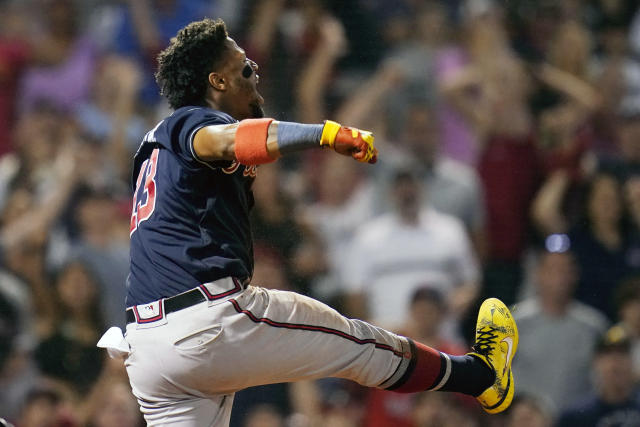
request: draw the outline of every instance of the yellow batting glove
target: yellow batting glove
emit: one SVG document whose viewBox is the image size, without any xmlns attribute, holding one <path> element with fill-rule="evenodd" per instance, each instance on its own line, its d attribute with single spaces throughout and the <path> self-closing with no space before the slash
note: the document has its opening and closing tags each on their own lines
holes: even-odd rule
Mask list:
<svg viewBox="0 0 640 427">
<path fill-rule="evenodd" d="M 374 137 L 371 132 L 349 127 L 342 126 L 337 122 L 326 120 L 321 137 L 320 144 L 323 147 L 328 147 L 333 149 L 340 154 L 352 157 L 358 161 L 372 164 L 377 161 L 377 150 L 374 146 Z"/>
</svg>

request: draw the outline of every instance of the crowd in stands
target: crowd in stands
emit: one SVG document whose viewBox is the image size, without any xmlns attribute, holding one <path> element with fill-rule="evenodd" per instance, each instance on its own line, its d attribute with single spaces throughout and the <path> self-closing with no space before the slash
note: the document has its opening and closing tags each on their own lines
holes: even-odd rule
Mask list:
<svg viewBox="0 0 640 427">
<path fill-rule="evenodd" d="M 520 329 L 520 346 L 513 365 L 517 394 L 511 409 L 499 416 L 486 416 L 473 399 L 449 393 L 394 394 L 335 379 L 257 387 L 236 393 L 232 427 L 550 427 L 611 425 L 629 427 L 640 424 L 640 0 L 0 0 L 0 416 L 18 427 L 144 426 L 121 360 L 111 359 L 94 345 L 109 325 L 123 326 L 131 203 L 131 159 L 143 135 L 170 111 L 153 80 L 156 56 L 183 25 L 205 17 L 223 17 L 234 39 L 260 67 L 260 86 L 268 117 L 315 124 L 330 119 L 374 132 L 380 160 L 372 167 L 318 149 L 292 155 L 258 169 L 252 218 L 255 252 L 254 284 L 309 294 L 353 317 L 365 319 L 453 354 L 464 354 L 472 341 L 476 311 L 484 297 L 495 296 L 511 305 Z"/>
</svg>

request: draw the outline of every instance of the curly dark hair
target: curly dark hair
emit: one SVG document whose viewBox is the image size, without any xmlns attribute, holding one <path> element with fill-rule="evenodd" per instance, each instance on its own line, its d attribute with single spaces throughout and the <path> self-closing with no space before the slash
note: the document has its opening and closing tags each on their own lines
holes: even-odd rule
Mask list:
<svg viewBox="0 0 640 427">
<path fill-rule="evenodd" d="M 226 51 L 225 41 L 228 35 L 225 23 L 220 19 L 214 20 L 206 18 L 200 21 L 192 22 L 178 32 L 177 36 L 172 38 L 169 46 L 158 55 L 158 69 L 155 76 L 161 92 L 168 100 L 171 107 L 175 109 L 188 105 L 204 105 L 206 91 L 208 84 L 208 75 L 223 58 Z"/>
</svg>

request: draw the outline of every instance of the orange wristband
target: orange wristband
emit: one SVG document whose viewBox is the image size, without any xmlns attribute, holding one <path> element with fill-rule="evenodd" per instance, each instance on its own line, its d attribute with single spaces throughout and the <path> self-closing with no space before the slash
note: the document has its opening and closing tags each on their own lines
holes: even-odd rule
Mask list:
<svg viewBox="0 0 640 427">
<path fill-rule="evenodd" d="M 270 156 L 267 150 L 267 138 L 269 125 L 274 120 L 270 118 L 264 118 L 262 119 L 247 119 L 241 121 L 236 131 L 234 150 L 237 161 L 242 164 L 247 166 L 263 164 L 272 162 L 276 160 Z"/>
</svg>

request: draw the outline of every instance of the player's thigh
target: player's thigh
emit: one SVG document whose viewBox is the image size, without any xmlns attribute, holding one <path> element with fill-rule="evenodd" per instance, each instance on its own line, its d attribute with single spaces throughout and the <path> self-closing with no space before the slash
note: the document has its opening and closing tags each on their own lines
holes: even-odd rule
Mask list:
<svg viewBox="0 0 640 427">
<path fill-rule="evenodd" d="M 406 339 L 362 321 L 347 318 L 321 302 L 292 292 L 277 291 L 256 287 L 250 287 L 251 291 L 229 301 L 233 312 L 225 318 L 225 334 L 221 344 L 226 352 L 234 355 L 233 361 L 226 372 L 218 372 L 217 379 L 218 383 L 234 383 L 242 388 L 254 385 L 334 376 L 353 380 L 367 386 L 381 386 L 409 365 L 409 346 Z"/>
<path fill-rule="evenodd" d="M 233 402 L 233 395 L 217 395 L 208 399 L 204 398 L 188 398 L 172 400 L 151 402 L 139 401 L 141 411 L 148 426 L 193 427 L 229 427 L 231 411 Z"/>
</svg>

